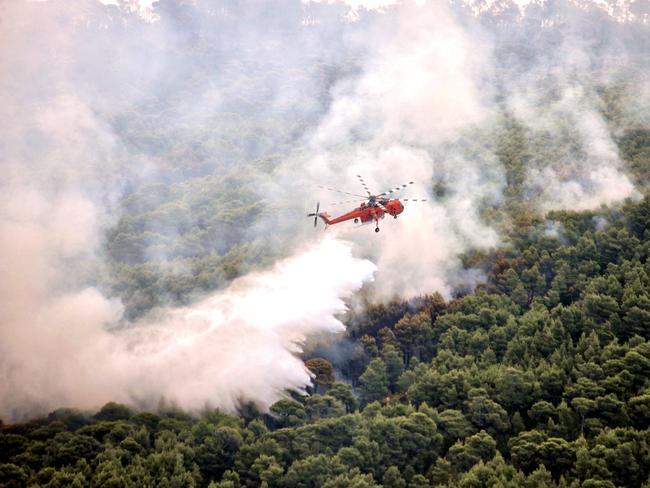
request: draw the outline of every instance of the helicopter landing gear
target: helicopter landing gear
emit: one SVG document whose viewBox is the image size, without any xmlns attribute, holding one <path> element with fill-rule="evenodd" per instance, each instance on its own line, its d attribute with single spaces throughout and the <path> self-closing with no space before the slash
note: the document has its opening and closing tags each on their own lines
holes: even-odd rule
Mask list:
<svg viewBox="0 0 650 488">
<path fill-rule="evenodd" d="M 377 233 L 380 231 L 379 227 L 376 227 L 375 230 L 376 234 Z"/>
<path fill-rule="evenodd" d="M 359 220 L 358 218 L 355 218 L 353 222 L 356 224 L 360 221 Z"/>
</svg>

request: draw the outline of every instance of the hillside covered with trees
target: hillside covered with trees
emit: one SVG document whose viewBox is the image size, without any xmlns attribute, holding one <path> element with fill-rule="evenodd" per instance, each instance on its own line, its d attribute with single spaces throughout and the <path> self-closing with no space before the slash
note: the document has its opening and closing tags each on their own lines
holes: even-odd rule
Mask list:
<svg viewBox="0 0 650 488">
<path fill-rule="evenodd" d="M 312 356 L 306 362 L 315 374 L 312 395 L 294 395 L 273 405 L 267 414 L 246 403 L 237 417 L 208 409 L 197 418 L 162 404 L 157 413 L 138 412 L 120 404 L 109 404 L 93 415 L 65 408 L 28 423 L 2 426 L 0 474 L 6 486 L 251 486 L 328 487 L 531 486 L 581 486 L 588 487 L 647 486 L 650 469 L 650 348 L 648 324 L 650 320 L 650 198 L 603 214 L 558 212 L 549 215 L 559 233 L 550 237 L 542 220 L 512 236 L 511 247 L 480 259 L 490 278 L 474 292 L 447 302 L 435 293 L 411 301 L 367 306 L 365 312 L 348 317 L 348 337 L 354 352 L 334 365 L 350 383 L 336 382 L 331 361 Z"/>
<path fill-rule="evenodd" d="M 432 288 L 411 299 L 378 300 L 371 286 L 362 289 L 341 318 L 347 330 L 332 342 L 312 344 L 301 356 L 314 378 L 307 392 L 290 391 L 267 409 L 243 399 L 236 414 L 209 408 L 189 413 L 162 399 L 156 410 L 111 402 L 94 412 L 64 407 L 28 421 L 0 420 L 0 487 L 21 487 L 402 488 L 448 487 L 577 488 L 650 487 L 650 100 L 648 62 L 650 35 L 646 21 L 623 23 L 603 11 L 568 2 L 567 12 L 549 3 L 532 4 L 524 17 L 513 2 L 501 1 L 482 13 L 471 13 L 479 2 L 451 2 L 455 16 L 489 34 L 495 63 L 480 95 L 490 99 L 491 118 L 458 131 L 442 142 L 417 147 L 439 166 L 451 153 L 484 168 L 499 167 L 498 196 L 476 200 L 478 218 L 498 231 L 501 240 L 495 248 L 458 251 L 463 269 L 480 278 L 471 283 L 460 282 L 448 295 Z M 120 145 L 111 155 L 111 185 L 101 178 L 92 185 L 117 187 L 108 197 L 97 260 L 83 269 L 79 281 L 117 299 L 125 309 L 117 328 L 130 326 L 160 307 L 186 305 L 252 271 L 266 269 L 316 234 L 304 217 L 303 200 L 313 200 L 310 189 L 292 187 L 321 119 L 328 114 L 338 90 L 361 75 L 366 45 L 358 40 L 378 25 L 391 27 L 394 13 L 360 9 L 352 23 L 341 4 L 279 0 L 258 8 L 258 2 L 161 0 L 153 5 L 156 22 L 141 18 L 129 1 L 110 6 L 88 1 L 70 36 L 77 50 L 65 66 L 72 81 L 107 67 L 106 76 L 79 85 L 79 92 L 97 102 L 92 111 Z M 543 178 L 531 184 L 530 173 L 547 169 L 574 182 L 583 178 L 604 140 L 613 147 L 613 159 L 635 188 L 631 198 L 586 209 L 553 206 Z M 540 84 L 531 120 L 524 120 L 507 101 L 513 86 L 527 86 L 529 77 Z M 429 199 L 444 206 L 459 190 L 453 176 L 437 169 L 426 183 Z M 594 106 L 593 112 L 573 113 L 555 77 L 578 77 L 585 87 L 574 104 Z M 563 44 L 577 36 L 599 62 L 565 66 Z M 330 150 L 338 155 L 371 138 L 364 131 L 353 132 L 349 141 Z M 73 18 L 59 0 L 26 7 Z M 608 2 L 615 13 L 625 4 L 647 21 L 648 13 L 636 2 Z M 589 118 L 588 130 L 608 135 L 587 140 L 577 122 Z M 477 175 L 477 188 L 494 184 L 488 169 Z M 611 44 L 626 51 L 619 64 L 611 65 Z M 538 62 L 549 68 L 542 76 L 530 68 Z"/>
</svg>

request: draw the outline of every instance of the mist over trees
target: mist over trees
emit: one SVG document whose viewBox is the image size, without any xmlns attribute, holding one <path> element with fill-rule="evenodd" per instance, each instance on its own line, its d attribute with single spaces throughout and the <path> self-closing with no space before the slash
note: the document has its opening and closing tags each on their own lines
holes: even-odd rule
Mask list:
<svg viewBox="0 0 650 488">
<path fill-rule="evenodd" d="M 377 149 L 397 141 L 435 168 L 420 184 L 437 209 L 449 210 L 452 238 L 436 262 L 459 261 L 445 269 L 431 266 L 422 249 L 420 272 L 442 286 L 410 291 L 407 298 L 389 281 L 400 271 L 406 281 L 412 271 L 394 270 L 350 299 L 350 311 L 339 315 L 347 330 L 335 342 L 319 343 L 300 353 L 313 379 L 306 392 L 292 389 L 267 409 L 242 397 L 235 414 L 208 407 L 188 413 L 162 397 L 157 410 L 111 402 L 94 411 L 76 409 L 74 404 L 22 423 L 13 419 L 35 416 L 18 410 L 0 424 L 0 485 L 7 486 L 428 487 L 430 486 L 616 487 L 650 484 L 650 32 L 642 2 L 606 2 L 605 9 L 585 2 L 450 2 L 451 30 L 461 27 L 491 62 L 471 64 L 481 117 L 455 122 L 456 109 L 473 113 L 475 107 L 449 107 L 449 111 L 426 115 L 412 126 L 389 116 L 414 100 L 406 96 L 386 104 L 385 119 L 347 114 L 328 124 L 340 103 L 379 110 L 365 83 L 374 66 L 371 47 L 387 33 L 399 35 L 401 5 L 381 11 L 302 1 L 158 0 L 142 17 L 132 2 L 119 1 L 116 7 L 92 1 L 51 1 L 0 6 L 0 17 L 40 21 L 0 23 L 0 98 L 10 116 L 3 123 L 8 203 L 0 200 L 0 233 L 7 237 L 17 221 L 14 196 L 58 208 L 61 200 L 50 196 L 73 187 L 81 197 L 61 205 L 53 219 L 38 213 L 55 264 L 42 267 L 66 270 L 56 289 L 93 286 L 122 305 L 118 319 L 112 309 L 99 317 L 116 330 L 135 328 L 161 306 L 188 305 L 252 271 L 266 270 L 318 235 L 304 219 L 305 203 L 314 201 L 312 177 L 333 174 L 358 156 L 357 147 L 371 147 L 365 169 L 376 167 Z M 92 235 L 81 242 L 67 242 L 54 231 L 89 200 L 96 212 L 63 228 Z M 359 229 L 360 255 L 407 243 L 382 230 L 380 241 Z M 421 162 L 382 160 L 381 173 L 416 169 Z M 26 187 L 23 176 L 39 187 L 41 201 L 15 189 Z M 44 60 L 57 59 L 55 68 L 41 71 Z M 47 273 L 24 273 L 34 284 Z M 57 307 L 39 315 L 55 321 Z M 430 129 L 428 117 L 447 121 Z"/>
</svg>

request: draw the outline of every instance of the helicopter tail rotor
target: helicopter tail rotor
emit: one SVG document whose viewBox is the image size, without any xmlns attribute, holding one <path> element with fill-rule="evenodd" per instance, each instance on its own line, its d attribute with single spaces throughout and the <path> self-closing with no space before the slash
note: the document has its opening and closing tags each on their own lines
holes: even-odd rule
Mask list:
<svg viewBox="0 0 650 488">
<path fill-rule="evenodd" d="M 314 217 L 314 227 L 317 227 L 317 223 L 319 215 L 319 212 L 320 202 L 317 202 L 316 210 L 315 213 L 311 213 L 307 214 L 307 217 Z"/>
</svg>

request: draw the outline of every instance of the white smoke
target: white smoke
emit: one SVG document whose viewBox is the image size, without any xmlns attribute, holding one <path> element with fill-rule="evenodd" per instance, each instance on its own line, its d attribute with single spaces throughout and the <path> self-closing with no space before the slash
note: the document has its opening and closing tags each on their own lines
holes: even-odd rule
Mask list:
<svg viewBox="0 0 650 488">
<path fill-rule="evenodd" d="M 308 336 L 323 333 L 340 333 L 345 328 L 336 317 L 347 309 L 344 301 L 371 278 L 376 268 L 368 261 L 353 258 L 350 244 L 334 239 L 325 239 L 318 244 L 264 272 L 252 273 L 235 281 L 227 288 L 188 308 L 164 310 L 124 329 L 107 330 L 119 317 L 120 307 L 93 289 L 48 298 L 21 287 L 23 304 L 2 320 L 3 342 L 1 348 L 0 414 L 5 418 L 18 418 L 29 413 L 25 406 L 36 406 L 40 410 L 65 405 L 91 409 L 110 401 L 119 401 L 152 408 L 162 399 L 194 412 L 208 406 L 233 411 L 243 399 L 253 401 L 265 407 L 280 399 L 287 389 L 301 390 L 310 383 L 310 374 L 297 355 Z M 3 290 L 3 304 L 15 298 L 16 286 Z M 18 228 L 3 229 L 3 235 L 17 235 Z M 34 257 L 46 254 L 42 248 L 31 249 Z M 34 278 L 43 277 L 42 269 L 36 269 Z M 3 257 L 13 250 L 3 246 Z"/>
<path fill-rule="evenodd" d="M 486 62 L 491 56 L 490 42 L 478 28 L 463 28 L 445 3 L 437 2 L 427 5 L 405 4 L 395 13 L 396 21 L 380 31 L 381 35 L 367 40 L 370 54 L 364 62 L 362 75 L 354 80 L 345 80 L 332 89 L 333 104 L 310 141 L 315 156 L 305 165 L 310 182 L 320 181 L 353 193 L 361 191 L 356 175 L 361 174 L 375 194 L 408 181 L 416 182 L 397 197 L 427 199 L 428 203 L 408 203 L 404 212 L 396 221 L 387 217 L 379 226 L 385 230 L 376 237 L 369 227 L 359 230 L 346 223 L 335 230 L 354 242 L 378 264 L 376 295 L 385 298 L 397 296 L 410 297 L 435 290 L 449 296 L 458 282 L 462 267 L 458 255 L 472 247 L 488 249 L 499 242 L 497 232 L 484 223 L 480 215 L 481 205 L 498 202 L 505 182 L 503 168 L 492 159 L 472 160 L 457 152 L 444 152 L 444 159 L 436 159 L 438 146 L 489 120 L 491 109 L 485 93 L 481 93 L 481 81 L 489 66 Z M 350 199 L 340 194 L 321 192 L 317 195 L 326 210 L 338 214 L 355 207 L 351 204 L 333 207 L 328 203 Z M 434 177 L 445 181 L 448 188 L 445 198 L 437 198 L 431 193 Z"/>
<path fill-rule="evenodd" d="M 344 300 L 370 279 L 376 267 L 370 262 L 353 258 L 350 245 L 329 238 L 268 270 L 238 279 L 228 288 L 186 309 L 166 309 L 135 323 L 121 323 L 123 307 L 96 287 L 105 272 L 102 256 L 103 234 L 114 222 L 125 179 L 136 183 L 150 173 L 149 162 L 139 154 L 130 154 L 105 121 L 119 105 L 137 99 L 137 90 L 127 94 L 112 87 L 110 80 L 136 73 L 145 87 L 165 63 L 164 55 L 153 56 L 143 64 L 137 49 L 133 54 L 125 48 L 120 59 L 122 71 L 93 71 L 91 62 L 106 40 L 98 33 L 95 42 L 75 43 L 75 35 L 85 38 L 82 27 L 95 14 L 106 14 L 86 2 L 84 10 L 75 11 L 74 6 L 57 1 L 57 5 L 20 3 L 0 5 L 3 21 L 0 27 L 0 64 L 2 71 L 0 101 L 4 115 L 0 120 L 0 162 L 3 172 L 0 187 L 0 417 L 6 420 L 22 419 L 62 406 L 94 409 L 109 401 L 120 401 L 153 408 L 161 398 L 192 410 L 208 406 L 232 410 L 240 400 L 253 400 L 265 407 L 282 396 L 287 388 L 301 389 L 310 382 L 309 373 L 296 355 L 308 334 L 339 332 L 344 328 L 335 316 L 345 311 Z M 111 33 L 118 46 L 130 46 L 134 38 L 123 38 Z M 48 16 L 56 7 L 66 8 L 57 16 Z M 154 34 L 163 38 L 165 30 L 156 26 Z M 32 39 L 48 39 L 41 45 L 32 46 Z M 98 86 L 106 91 L 99 97 Z"/>
<path fill-rule="evenodd" d="M 505 170 L 493 150 L 472 137 L 494 124 L 500 110 L 494 105 L 494 40 L 472 18 L 461 21 L 445 2 L 380 2 L 386 17 L 368 17 L 377 24 L 344 38 L 358 43 L 351 52 L 360 74 L 342 76 L 332 85 L 277 79 L 277 105 L 291 105 L 297 93 L 328 89 L 331 102 L 325 115 L 302 141 L 301 155 L 274 171 L 283 200 L 296 201 L 300 189 L 324 183 L 357 193 L 356 174 L 361 174 L 376 193 L 409 181 L 417 182 L 401 197 L 430 199 L 426 205 L 410 204 L 398 220 L 383 219 L 378 236 L 370 228 L 356 229 L 349 223 L 327 229 L 331 236 L 267 271 L 249 275 L 191 307 L 161 311 L 121 328 L 122 307 L 96 287 L 102 272 L 102 235 L 113 222 L 124 179 L 147 179 L 151 164 L 143 154 L 130 154 L 109 127 L 142 104 L 177 95 L 170 109 L 151 123 L 172 127 L 218 119 L 224 97 L 217 82 L 198 79 L 181 95 L 158 80 L 194 75 L 193 62 L 173 57 L 185 33 L 169 19 L 145 24 L 112 7 L 116 21 L 105 30 L 92 31 L 94 15 L 103 20 L 106 12 L 88 2 L 58 2 L 50 8 L 17 2 L 1 4 L 0 45 L 0 161 L 3 171 L 0 190 L 0 416 L 18 418 L 58 406 L 97 407 L 110 399 L 150 406 L 162 398 L 192 410 L 208 406 L 232 409 L 241 398 L 267 405 L 280 397 L 286 388 L 303 388 L 310 376 L 295 354 L 309 334 L 342 330 L 336 316 L 345 310 L 345 302 L 376 270 L 371 262 L 354 258 L 351 246 L 335 238 L 340 235 L 355 243 L 354 251 L 377 263 L 376 294 L 410 296 L 437 291 L 450 294 L 455 286 L 478 280 L 477 272 L 463 270 L 458 255 L 472 248 L 488 249 L 499 244 L 498 231 L 484 219 L 484 211 L 499 206 L 506 183 Z M 580 137 L 580 152 L 556 161 L 546 155 L 528 168 L 527 183 L 542 211 L 555 208 L 591 208 L 635 195 L 606 124 L 574 75 L 590 67 L 592 53 L 568 46 L 569 66 L 554 67 L 543 57 L 528 79 L 514 77 L 504 104 L 531 133 L 549 135 L 545 151 L 569 124 Z M 344 35 L 329 47 L 336 28 L 311 42 L 333 66 L 348 58 L 338 52 Z M 544 92 L 534 83 L 552 68 L 561 98 L 544 111 Z M 241 36 L 251 52 L 255 52 L 257 31 L 248 28 L 225 30 L 224 36 Z M 334 214 L 336 194 L 313 193 L 308 199 Z M 292 221 L 280 228 L 295 242 L 299 233 Z M 133 129 L 142 137 L 160 135 L 150 126 Z M 302 53 L 277 50 L 278 56 L 295 56 L 299 67 Z M 223 76 L 246 76 L 230 66 Z M 210 133 L 215 127 L 199 125 L 188 128 Z M 262 221 L 256 230 L 281 229 Z M 433 192 L 435 182 L 443 182 L 444 192 Z M 364 5 L 351 0 L 347 3 L 360 11 Z"/>
<path fill-rule="evenodd" d="M 537 137 L 551 137 L 561 142 L 568 132 L 577 137 L 575 151 L 568 154 L 554 154 L 553 149 L 532 147 L 533 152 L 540 152 L 543 166 L 532 165 L 528 170 L 528 185 L 532 192 L 539 195 L 541 209 L 545 211 L 558 209 L 585 210 L 596 209 L 602 205 L 611 205 L 629 198 L 636 198 L 640 196 L 620 159 L 617 148 L 602 116 L 595 108 L 593 97 L 579 84 L 565 79 L 572 70 L 567 68 L 557 82 L 562 95 L 554 102 L 540 99 L 540 93 L 528 87 L 528 91 L 515 94 L 512 99 L 513 114 Z M 581 53 L 578 57 L 583 58 L 588 55 Z"/>
<path fill-rule="evenodd" d="M 368 229 L 356 230 L 348 222 L 335 231 L 356 242 L 361 250 L 378 264 L 377 296 L 412 296 L 436 290 L 448 295 L 467 278 L 471 286 L 478 274 L 464 271 L 458 256 L 470 249 L 490 249 L 500 244 L 498 229 L 484 215 L 503 204 L 503 191 L 506 186 L 506 169 L 497 156 L 494 141 L 484 142 L 505 109 L 529 132 L 531 141 L 523 141 L 532 157 L 525 169 L 524 191 L 541 213 L 556 209 L 586 210 L 640 196 L 618 155 L 615 143 L 590 88 L 602 79 L 591 75 L 601 66 L 615 67 L 623 55 L 614 43 L 602 56 L 575 33 L 568 32 L 558 49 L 552 42 L 530 46 L 536 58 L 522 59 L 512 72 L 497 69 L 496 39 L 471 19 L 461 18 L 444 2 L 419 3 L 407 2 L 389 11 L 392 20 L 369 36 L 361 75 L 353 80 L 345 79 L 330 91 L 334 102 L 310 141 L 315 156 L 299 169 L 312 179 L 356 194 L 360 189 L 355 174 L 362 174 L 372 189 L 378 192 L 412 179 L 417 183 L 397 196 L 429 199 L 428 205 L 410 204 L 395 223 L 390 218 L 380 223 L 385 231 L 375 237 Z M 316 196 L 335 217 L 355 205 L 332 206 L 328 203 L 349 199 L 344 196 L 320 191 Z M 515 24 L 498 30 L 502 42 L 528 42 Z M 558 7 L 571 26 L 572 5 Z M 444 196 L 432 193 L 434 181 L 444 183 Z M 495 100 L 499 82 L 504 100 L 498 105 Z M 574 145 L 565 143 L 568 132 L 577 139 Z M 557 158 L 556 146 L 566 151 Z"/>
</svg>

